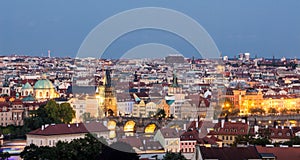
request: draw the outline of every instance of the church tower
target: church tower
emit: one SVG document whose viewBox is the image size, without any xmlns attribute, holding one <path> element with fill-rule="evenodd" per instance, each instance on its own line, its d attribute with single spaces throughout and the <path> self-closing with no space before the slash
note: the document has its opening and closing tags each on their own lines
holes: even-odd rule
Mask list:
<svg viewBox="0 0 300 160">
<path fill-rule="evenodd" d="M 103 82 L 104 92 L 104 102 L 101 106 L 101 108 L 105 114 L 105 116 L 116 116 L 117 114 L 117 100 L 114 92 L 114 88 L 112 86 L 111 77 L 110 73 L 112 72 L 110 70 L 106 70 L 105 73 L 105 78 Z M 100 88 L 102 88 L 101 86 Z"/>
</svg>

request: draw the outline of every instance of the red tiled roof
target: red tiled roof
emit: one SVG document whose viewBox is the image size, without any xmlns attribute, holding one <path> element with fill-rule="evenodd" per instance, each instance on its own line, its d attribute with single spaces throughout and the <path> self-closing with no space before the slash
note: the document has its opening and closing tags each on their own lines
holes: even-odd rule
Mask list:
<svg viewBox="0 0 300 160">
<path fill-rule="evenodd" d="M 234 122 L 226 122 L 225 121 L 223 129 L 221 126 L 221 124 L 220 122 L 216 124 L 213 131 L 210 132 L 209 135 L 247 135 L 249 130 L 249 125 L 246 123 L 238 122 L 232 123 Z"/>
<path fill-rule="evenodd" d="M 289 138 L 293 137 L 292 130 L 288 128 L 283 128 L 283 129 L 280 127 L 276 128 L 269 128 L 270 134 L 271 132 L 270 138 L 273 139 L 291 139 Z"/>
<path fill-rule="evenodd" d="M 106 127 L 100 122 L 91 122 L 89 123 L 84 123 L 86 124 L 81 123 L 75 124 L 60 124 L 50 125 L 44 128 L 44 130 L 42 130 L 42 128 L 37 129 L 28 133 L 30 135 L 42 135 L 47 136 L 54 135 L 73 134 L 85 133 L 94 132 L 103 132 L 108 131 L 107 127 Z"/>
<path fill-rule="evenodd" d="M 179 138 L 180 136 L 180 135 L 179 131 L 174 128 L 161 128 L 160 130 L 164 138 Z"/>
<path fill-rule="evenodd" d="M 268 147 L 256 146 L 257 151 L 260 153 L 273 153 L 276 157 L 277 159 L 275 160 L 299 160 L 300 158 L 300 148 L 292 147 L 286 147 L 288 148 L 282 147 Z"/>
<path fill-rule="evenodd" d="M 230 160 L 234 160 L 253 159 L 260 159 L 260 155 L 259 154 L 254 146 L 244 147 L 225 147 L 221 148 L 217 147 L 202 147 L 201 145 L 200 150 L 200 152 L 202 156 L 203 159 L 211 159 Z"/>
</svg>

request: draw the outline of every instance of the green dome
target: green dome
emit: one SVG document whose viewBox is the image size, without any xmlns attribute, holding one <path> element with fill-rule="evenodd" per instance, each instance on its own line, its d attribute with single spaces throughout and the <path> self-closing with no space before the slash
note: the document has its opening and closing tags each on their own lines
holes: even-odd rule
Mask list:
<svg viewBox="0 0 300 160">
<path fill-rule="evenodd" d="M 28 96 L 22 99 L 23 102 L 34 101 L 35 101 L 34 97 L 30 94 Z"/>
<path fill-rule="evenodd" d="M 50 89 L 54 88 L 54 87 L 51 81 L 47 79 L 41 79 L 37 81 L 34 86 L 34 89 Z"/>
<path fill-rule="evenodd" d="M 32 87 L 28 82 L 21 88 L 24 89 L 32 89 Z"/>
</svg>

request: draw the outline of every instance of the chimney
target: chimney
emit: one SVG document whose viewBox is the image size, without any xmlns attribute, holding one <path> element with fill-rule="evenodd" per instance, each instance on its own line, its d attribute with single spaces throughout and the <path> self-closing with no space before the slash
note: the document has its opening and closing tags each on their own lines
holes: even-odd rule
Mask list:
<svg viewBox="0 0 300 160">
<path fill-rule="evenodd" d="M 107 126 L 107 121 L 103 121 L 103 124 L 106 128 Z"/>
<path fill-rule="evenodd" d="M 268 125 L 266 125 L 265 127 L 267 130 L 268 126 Z"/>
<path fill-rule="evenodd" d="M 198 125 L 199 121 L 196 121 L 196 128 L 200 127 L 199 126 L 199 123 Z"/>
<path fill-rule="evenodd" d="M 259 127 L 260 126 L 255 125 L 254 128 L 254 133 L 258 133 Z"/>
<path fill-rule="evenodd" d="M 284 126 L 281 126 L 282 131 L 284 128 Z"/>
<path fill-rule="evenodd" d="M 276 125 L 275 128 L 278 129 L 278 125 Z"/>
<path fill-rule="evenodd" d="M 70 128 L 70 124 L 68 124 L 68 128 Z"/>
<path fill-rule="evenodd" d="M 184 124 L 183 127 L 184 130 L 188 130 L 186 128 L 186 124 Z"/>
<path fill-rule="evenodd" d="M 225 120 L 223 118 L 221 121 L 221 128 L 225 128 L 224 127 Z"/>
<path fill-rule="evenodd" d="M 43 124 L 41 127 L 41 130 L 44 130 L 45 128 Z"/>
<path fill-rule="evenodd" d="M 80 124 L 76 123 L 76 127 L 79 127 L 79 125 Z"/>
</svg>

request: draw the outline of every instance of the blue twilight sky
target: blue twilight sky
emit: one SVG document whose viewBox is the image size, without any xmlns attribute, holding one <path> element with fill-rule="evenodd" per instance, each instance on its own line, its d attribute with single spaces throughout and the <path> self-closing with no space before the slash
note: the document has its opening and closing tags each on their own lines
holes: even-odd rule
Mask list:
<svg viewBox="0 0 300 160">
<path fill-rule="evenodd" d="M 194 19 L 205 28 L 214 40 L 222 54 L 232 57 L 239 53 L 250 52 L 252 57 L 256 55 L 259 57 L 272 57 L 273 55 L 279 58 L 283 56 L 292 58 L 300 56 L 300 0 L 184 0 L 112 0 L 108 1 L 92 0 L 0 0 L 0 55 L 9 55 L 13 54 L 45 56 L 50 49 L 52 56 L 68 56 L 75 57 L 78 50 L 81 44 L 90 31 L 105 19 L 118 13 L 130 9 L 141 7 L 161 7 L 173 9 L 183 13 Z M 187 56 L 199 55 L 193 46 L 180 37 L 165 31 L 148 29 L 131 32 L 124 35 L 118 39 L 108 48 L 104 54 L 104 58 L 117 58 L 131 49 L 140 45 L 150 43 L 158 43 L 170 47 Z"/>
</svg>

